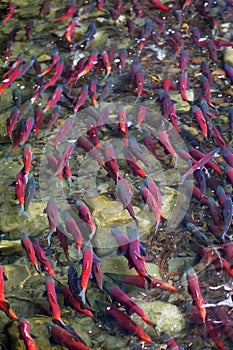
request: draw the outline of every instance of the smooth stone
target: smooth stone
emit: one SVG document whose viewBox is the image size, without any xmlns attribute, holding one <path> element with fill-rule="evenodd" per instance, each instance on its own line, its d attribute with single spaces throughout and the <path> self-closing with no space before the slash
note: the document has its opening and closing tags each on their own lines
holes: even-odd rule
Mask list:
<svg viewBox="0 0 233 350">
<path fill-rule="evenodd" d="M 233 48 L 231 47 L 225 47 L 223 51 L 223 59 L 224 63 L 229 65 L 233 67 Z"/>
<path fill-rule="evenodd" d="M 175 106 L 176 110 L 176 112 L 188 112 L 190 109 L 190 104 L 182 99 L 181 95 L 176 91 L 171 91 L 170 93 L 171 99 L 175 101 L 176 102 Z M 188 89 L 187 87 L 187 91 L 186 94 L 190 102 L 193 102 L 194 100 L 194 93 L 192 89 Z"/>
<path fill-rule="evenodd" d="M 48 229 L 48 221 L 46 216 L 43 212 L 46 206 L 44 203 L 40 202 L 33 201 L 29 208 L 28 215 L 28 219 L 25 218 L 23 214 L 19 216 L 18 213 L 17 203 L 14 201 L 7 201 L 2 204 L 1 208 L 3 212 L 0 223 L 0 230 L 6 234 L 6 238 L 11 240 L 15 240 L 20 238 L 21 232 L 23 227 L 24 232 L 30 236 L 36 236 L 46 229 Z"/>
<path fill-rule="evenodd" d="M 23 248 L 20 240 L 15 240 L 11 241 L 5 240 L 1 240 L 0 243 L 0 255 L 3 256 L 16 255 L 14 254 L 20 255 L 24 255 L 24 250 Z"/>
<path fill-rule="evenodd" d="M 153 328 L 142 321 L 140 317 L 136 315 L 133 315 L 132 318 L 141 325 L 148 334 L 154 339 L 155 337 L 157 340 L 161 332 L 165 332 L 172 336 L 179 336 L 184 332 L 186 325 L 185 317 L 180 311 L 178 307 L 172 304 L 164 302 L 158 301 L 139 301 L 137 302 L 144 311 L 148 316 L 151 322 L 155 323 L 155 327 Z"/>
</svg>

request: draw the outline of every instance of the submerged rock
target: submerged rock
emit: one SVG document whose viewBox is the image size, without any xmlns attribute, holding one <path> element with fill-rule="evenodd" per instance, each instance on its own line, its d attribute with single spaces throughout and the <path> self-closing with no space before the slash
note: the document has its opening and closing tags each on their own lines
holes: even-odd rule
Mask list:
<svg viewBox="0 0 233 350">
<path fill-rule="evenodd" d="M 179 309 L 178 307 L 172 304 L 164 302 L 158 301 L 143 301 L 138 303 L 144 311 L 148 314 L 150 321 L 154 323 L 155 327 L 153 328 L 145 324 L 138 316 L 134 315 L 132 316 L 134 320 L 142 325 L 147 333 L 153 338 L 158 338 L 161 332 L 165 332 L 172 336 L 179 336 L 184 333 L 186 325 L 185 316 Z"/>
<path fill-rule="evenodd" d="M 233 67 L 233 48 L 231 47 L 226 47 L 223 51 L 223 59 L 224 63 L 229 65 Z"/>
</svg>

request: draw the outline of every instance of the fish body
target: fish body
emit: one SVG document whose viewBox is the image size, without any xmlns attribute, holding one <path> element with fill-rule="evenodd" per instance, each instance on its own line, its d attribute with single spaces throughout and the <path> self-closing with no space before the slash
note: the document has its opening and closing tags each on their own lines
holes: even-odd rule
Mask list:
<svg viewBox="0 0 233 350">
<path fill-rule="evenodd" d="M 36 105 L 35 104 L 34 113 L 34 131 L 33 129 L 34 135 L 38 135 L 41 125 L 44 119 L 44 113 L 42 109 Z"/>
<path fill-rule="evenodd" d="M 137 117 L 137 124 L 135 125 L 139 130 L 141 127 L 141 125 L 144 120 L 145 120 L 147 111 L 147 107 L 146 107 L 145 103 L 140 103 L 138 112 Z"/>
<path fill-rule="evenodd" d="M 206 154 L 200 151 L 199 149 L 195 148 L 191 148 L 189 151 L 189 152 L 191 155 L 193 157 L 198 161 L 202 159 Z M 222 172 L 222 171 L 218 166 L 213 160 L 209 159 L 206 164 L 207 165 L 217 172 L 217 173 L 221 174 Z M 218 149 L 219 148 L 215 149 L 218 150 Z"/>
<path fill-rule="evenodd" d="M 100 140 L 99 139 L 98 134 L 98 130 L 95 119 L 89 116 L 88 115 L 87 129 L 87 133 L 88 135 L 95 147 L 101 148 Z"/>
<path fill-rule="evenodd" d="M 107 315 L 108 315 L 114 318 L 122 328 L 128 331 L 133 334 L 137 335 L 139 338 L 148 343 L 151 343 L 151 339 L 149 335 L 143 330 L 141 326 L 140 326 L 126 315 L 124 312 L 112 306 L 108 306 L 105 310 Z"/>
<path fill-rule="evenodd" d="M 69 287 L 64 285 L 60 288 L 65 300 L 66 304 L 71 307 L 74 311 L 78 313 L 78 314 L 81 313 L 89 317 L 94 317 L 94 316 L 91 310 L 87 308 L 85 308 L 83 304 L 79 302 L 79 301 L 72 292 L 71 292 Z"/>
<path fill-rule="evenodd" d="M 208 129 L 207 127 L 207 123 L 205 118 L 203 114 L 201 109 L 198 106 L 194 105 L 192 107 L 192 113 L 195 117 L 198 124 L 201 130 L 204 137 L 207 138 Z"/>
<path fill-rule="evenodd" d="M 25 174 L 29 174 L 31 166 L 32 158 L 32 150 L 30 145 L 28 144 L 27 143 L 24 147 L 23 154 L 24 172 Z"/>
<path fill-rule="evenodd" d="M 144 84 L 145 75 L 143 70 L 140 66 L 135 75 L 135 87 L 137 91 L 137 96 L 140 97 L 142 95 Z"/>
<path fill-rule="evenodd" d="M 104 161 L 96 147 L 85 137 L 84 136 L 80 136 L 77 140 L 77 144 L 87 152 L 89 156 L 90 156 L 96 160 L 100 166 L 104 166 Z"/>
<path fill-rule="evenodd" d="M 96 107 L 97 105 L 97 93 L 96 95 L 97 90 L 98 80 L 95 75 L 94 77 L 91 77 L 90 80 L 88 88 L 88 92 L 92 102 L 93 106 Z"/>
<path fill-rule="evenodd" d="M 145 202 L 149 207 L 153 214 L 156 220 L 156 229 L 157 231 L 161 218 L 161 209 L 158 202 L 157 203 L 156 199 L 152 193 L 147 187 L 143 186 L 144 187 L 140 188 L 140 193 Z"/>
<path fill-rule="evenodd" d="M 30 177 L 26 185 L 25 192 L 24 210 L 24 215 L 27 219 L 28 217 L 28 209 L 35 195 L 36 191 L 36 184 L 35 179 L 34 177 Z"/>
<path fill-rule="evenodd" d="M 217 48 L 214 42 L 211 38 L 207 38 L 205 44 L 206 47 L 208 51 L 210 57 L 213 62 L 216 63 L 217 61 Z"/>
<path fill-rule="evenodd" d="M 54 69 L 57 64 L 61 59 L 59 54 L 57 50 L 53 50 L 51 53 L 51 63 L 50 65 L 44 72 L 39 75 L 39 77 L 42 77 L 48 74 Z"/>
<path fill-rule="evenodd" d="M 77 27 L 79 20 L 78 18 L 73 18 L 67 28 L 66 27 L 65 38 L 66 40 L 71 43 L 72 41 L 72 36 L 75 28 Z"/>
<path fill-rule="evenodd" d="M 7 14 L 4 18 L 3 20 L 3 24 L 6 24 L 14 14 L 15 12 L 15 5 L 13 1 L 9 1 L 8 3 L 7 10 L 8 13 Z"/>
<path fill-rule="evenodd" d="M 119 175 L 119 167 L 117 162 L 117 158 L 114 151 L 112 144 L 109 144 L 108 146 L 107 144 L 104 150 L 105 163 L 105 167 L 108 172 L 110 176 L 113 177 L 118 181 Z M 114 175 L 112 176 L 111 175 L 111 170 L 113 171 Z"/>
<path fill-rule="evenodd" d="M 169 136 L 166 131 L 160 131 L 158 134 L 158 138 L 161 143 L 169 153 L 170 153 L 173 158 L 175 158 L 175 165 L 176 167 L 177 159 L 177 154 L 174 148 L 171 143 Z"/>
<path fill-rule="evenodd" d="M 58 224 L 58 207 L 54 198 L 50 198 L 47 204 L 46 210 L 47 216 L 49 223 L 49 230 L 48 243 L 50 247 L 50 237 L 56 228 Z"/>
<path fill-rule="evenodd" d="M 46 291 L 47 299 L 52 311 L 52 317 L 57 321 L 62 322 L 61 319 L 61 314 L 59 305 L 57 301 L 57 298 L 56 293 L 54 280 L 51 276 L 47 276 L 46 281 Z"/>
<path fill-rule="evenodd" d="M 50 87 L 54 85 L 55 85 L 55 84 L 59 79 L 60 78 L 63 71 L 64 65 L 64 63 L 62 59 L 59 60 L 61 61 L 58 61 L 54 67 L 54 73 L 53 75 L 49 80 L 44 86 L 44 90 L 45 90 Z"/>
<path fill-rule="evenodd" d="M 54 107 L 52 111 L 51 115 L 49 119 L 46 133 L 52 129 L 53 125 L 55 125 L 56 122 L 60 115 L 60 105 L 58 105 Z"/>
<path fill-rule="evenodd" d="M 93 253 L 92 271 L 92 273 L 93 277 L 97 284 L 100 290 L 103 290 L 103 274 L 101 268 L 101 262 L 100 260 L 94 252 Z"/>
<path fill-rule="evenodd" d="M 116 240 L 116 241 L 118 244 L 120 252 L 127 257 L 128 256 L 128 252 L 129 246 L 130 241 L 127 235 L 122 232 L 121 230 L 116 227 L 112 227 L 111 232 L 111 233 Z"/>
<path fill-rule="evenodd" d="M 198 278 L 193 268 L 189 265 L 187 267 L 187 279 L 189 291 L 192 297 L 194 303 L 198 309 L 199 312 L 202 319 L 203 323 L 205 323 L 206 317 L 206 308 L 204 307 L 205 303 L 205 302 L 201 294 L 199 285 Z"/>
<path fill-rule="evenodd" d="M 157 10 L 166 11 L 171 11 L 171 10 L 170 8 L 166 6 L 162 3 L 160 1 L 154 0 L 150 0 L 151 4 L 154 5 Z"/>
<path fill-rule="evenodd" d="M 74 144 L 72 143 L 68 143 L 65 148 L 62 154 L 62 156 L 61 154 L 58 161 L 58 165 L 55 174 L 52 176 L 57 176 L 61 173 L 62 173 L 65 168 L 65 167 L 69 166 L 69 160 L 74 150 Z"/>
<path fill-rule="evenodd" d="M 155 204 L 154 202 L 156 208 L 153 208 L 153 212 L 155 216 L 156 220 L 156 230 L 157 230 L 159 225 L 162 218 L 162 198 L 161 193 L 158 187 L 155 182 L 151 179 L 147 177 L 144 178 L 144 183 L 147 188 L 148 188 L 155 200 Z M 149 198 L 148 199 L 149 201 Z"/>
<path fill-rule="evenodd" d="M 45 107 L 44 112 L 46 112 L 51 108 L 59 101 L 62 94 L 63 89 L 62 86 L 63 85 L 58 85 L 56 89 L 52 95 L 51 96 Z"/>
<path fill-rule="evenodd" d="M 33 247 L 32 241 L 30 239 L 25 233 L 22 233 L 21 236 L 21 242 L 23 246 L 27 253 L 29 259 L 34 266 L 37 272 L 39 271 L 38 266 L 37 260 L 34 248 Z"/>
<path fill-rule="evenodd" d="M 226 77 L 229 78 L 229 79 L 232 85 L 233 83 L 233 67 L 229 66 L 231 65 L 226 64 L 225 63 L 224 68 L 226 75 Z"/>
<path fill-rule="evenodd" d="M 217 155 L 220 149 L 221 148 L 217 148 L 213 150 L 206 154 L 196 163 L 182 176 L 182 183 L 183 183 L 187 176 L 191 175 L 192 174 L 198 169 L 202 169 L 202 167 L 206 164 L 216 155 Z"/>
<path fill-rule="evenodd" d="M 209 105 L 211 105 L 211 91 L 209 81 L 203 74 L 200 79 L 201 83 L 202 91 L 203 98 L 204 97 Z"/>
<path fill-rule="evenodd" d="M 20 90 L 16 88 L 17 89 L 13 89 L 12 92 L 12 99 L 14 103 L 16 106 L 17 107 L 20 109 L 22 101 L 22 96 Z"/>
<path fill-rule="evenodd" d="M 141 161 L 145 166 L 149 168 L 150 166 L 150 165 L 147 160 L 144 154 L 144 151 L 139 144 L 134 136 L 129 136 L 129 148 L 132 153 L 136 158 L 137 159 Z"/>
<path fill-rule="evenodd" d="M 160 335 L 163 340 L 164 341 L 165 341 L 167 345 L 167 349 L 170 350 L 180 350 L 180 349 L 175 340 L 175 339 L 168 335 L 168 334 L 164 332 L 163 331 Z"/>
<path fill-rule="evenodd" d="M 88 283 L 91 273 L 92 269 L 93 257 L 93 250 L 91 246 L 86 246 L 84 250 L 83 250 L 82 269 L 82 271 L 80 281 L 80 285 L 82 289 L 79 295 L 81 298 L 84 304 L 86 303 L 85 294 L 87 289 Z"/>
<path fill-rule="evenodd" d="M 94 37 L 96 33 L 96 26 L 94 22 L 90 22 L 88 26 L 86 31 L 82 39 L 78 42 L 73 45 L 73 49 L 74 49 L 78 46 L 79 46 L 85 42 L 89 43 Z"/>
<path fill-rule="evenodd" d="M 65 15 L 62 16 L 54 19 L 57 21 L 63 21 L 69 18 L 75 17 L 74 16 L 77 12 L 77 8 L 75 2 L 73 2 L 71 1 L 67 6 L 67 7 Z"/>
<path fill-rule="evenodd" d="M 59 131 L 56 135 L 54 139 L 54 145 L 56 149 L 57 149 L 59 145 L 65 138 L 70 132 L 73 128 L 74 124 L 74 119 L 75 118 L 71 117 L 67 119 L 66 120 L 62 126 L 59 130 Z"/>
<path fill-rule="evenodd" d="M 7 77 L 3 80 L 1 85 L 0 86 L 0 96 L 4 91 L 5 89 L 9 87 L 12 83 L 20 77 L 23 71 L 23 65 L 21 64 L 15 68 L 9 77 Z"/>
<path fill-rule="evenodd" d="M 224 241 L 225 239 L 225 235 L 226 237 L 229 230 L 230 226 L 232 223 L 233 210 L 232 206 L 233 206 L 232 200 L 230 196 L 226 196 L 225 201 L 223 207 L 223 212 L 224 230 L 222 236 L 222 240 Z"/>
<path fill-rule="evenodd" d="M 10 69 L 8 70 L 3 75 L 3 79 L 6 79 L 8 77 L 13 73 L 15 69 L 23 63 L 24 63 L 23 55 L 20 53 L 16 58 L 14 62 L 12 64 Z"/>
<path fill-rule="evenodd" d="M 110 59 L 109 61 L 109 56 L 107 51 L 105 50 L 104 50 L 101 55 L 101 56 L 105 69 L 107 77 L 111 72 L 112 69 Z"/>
<path fill-rule="evenodd" d="M 65 225 L 67 230 L 72 236 L 76 244 L 76 248 L 79 255 L 81 251 L 82 242 L 83 238 L 82 237 L 82 233 L 77 223 L 70 215 L 66 215 L 65 221 Z"/>
<path fill-rule="evenodd" d="M 214 126 L 211 127 L 211 132 L 212 134 L 211 135 L 216 145 L 220 147 L 222 149 L 226 149 L 227 145 L 222 136 L 219 130 Z"/>
<path fill-rule="evenodd" d="M 27 350 L 38 350 L 38 348 L 35 342 L 30 333 L 31 324 L 24 318 L 22 317 L 20 317 L 18 324 L 18 328 L 20 336 L 23 340 Z"/>
<path fill-rule="evenodd" d="M 104 287 L 104 288 L 109 292 L 111 296 L 115 301 L 120 303 L 126 310 L 129 315 L 135 313 L 140 316 L 142 320 L 148 324 L 148 325 L 153 326 L 153 324 L 149 319 L 147 315 L 137 303 L 135 302 L 125 293 L 118 287 L 110 284 L 106 281 L 105 280 Z"/>
<path fill-rule="evenodd" d="M 90 210 L 86 204 L 80 200 L 78 198 L 75 203 L 77 208 L 79 211 L 79 215 L 82 220 L 88 225 L 91 231 L 90 235 L 90 239 L 92 239 L 96 231 L 96 225 L 93 217 Z"/>
<path fill-rule="evenodd" d="M 41 266 L 41 271 L 43 271 L 47 273 L 53 278 L 56 279 L 52 264 L 51 263 L 47 258 L 43 249 L 39 244 L 38 240 L 34 239 L 32 240 L 33 248 L 34 248 L 37 260 L 40 262 Z"/>
<path fill-rule="evenodd" d="M 6 122 L 6 128 L 7 134 L 12 141 L 12 135 L 14 128 L 16 124 L 19 119 L 20 115 L 20 111 L 18 107 L 17 106 L 13 108 L 9 117 Z"/>
<path fill-rule="evenodd" d="M 119 58 L 118 69 L 121 74 L 122 72 L 125 67 L 126 63 L 126 59 L 128 58 L 128 54 L 127 50 L 123 48 L 124 49 L 120 49 L 119 52 Z"/>
<path fill-rule="evenodd" d="M 74 111 L 75 113 L 78 112 L 78 111 L 85 103 L 88 96 L 88 85 L 86 84 L 85 83 L 82 87 L 82 88 L 74 103 Z"/>
<path fill-rule="evenodd" d="M 15 193 L 17 200 L 18 198 L 19 206 L 19 215 L 21 215 L 23 213 L 25 197 L 26 179 L 24 170 L 22 170 L 17 174 L 15 184 Z"/>
<path fill-rule="evenodd" d="M 128 236 L 130 241 L 129 246 L 128 254 L 129 268 L 134 267 L 140 277 L 141 276 L 144 280 L 144 278 L 149 279 L 149 276 L 146 269 L 146 263 L 145 258 L 141 253 L 141 247 L 139 239 L 139 237 L 137 229 L 134 229 L 128 226 L 126 227 Z"/>
<path fill-rule="evenodd" d="M 158 101 L 159 101 L 162 114 L 165 119 L 168 119 L 170 112 L 172 103 L 171 98 L 169 92 L 161 89 L 158 92 Z"/>
<path fill-rule="evenodd" d="M 180 74 L 179 85 L 179 89 L 181 96 L 184 101 L 189 102 L 189 100 L 186 93 L 187 85 L 187 74 L 188 73 L 184 72 Z"/>
<path fill-rule="evenodd" d="M 70 350 L 90 350 L 90 348 L 82 341 L 80 341 L 80 337 L 76 337 L 73 333 L 69 332 L 66 328 L 60 326 L 53 323 L 46 323 L 50 331 L 50 334 L 52 339 L 55 343 L 65 347 L 69 349 Z"/>
<path fill-rule="evenodd" d="M 23 132 L 20 144 L 22 145 L 26 142 L 29 137 L 34 125 L 34 116 L 31 116 L 27 118 L 23 125 Z"/>
<path fill-rule="evenodd" d="M 204 61 L 202 62 L 201 63 L 201 73 L 208 79 L 210 86 L 213 84 L 213 79 L 212 74 L 206 62 Z"/>
<path fill-rule="evenodd" d="M 118 179 L 116 185 L 118 196 L 118 197 L 123 205 L 123 208 L 127 210 L 132 218 L 135 220 L 136 220 L 136 218 L 132 203 L 131 202 L 131 194 L 128 190 L 124 182 L 120 179 Z"/>
<path fill-rule="evenodd" d="M 189 60 L 189 58 L 188 51 L 183 49 L 180 52 L 179 64 L 180 72 L 183 73 L 186 71 Z"/>
<path fill-rule="evenodd" d="M 133 172 L 135 174 L 143 178 L 148 175 L 146 173 L 143 169 L 142 169 L 136 160 L 136 158 L 134 156 L 127 147 L 127 148 L 124 149 L 124 156 L 128 165 Z"/>
<path fill-rule="evenodd" d="M 95 50 L 89 57 L 85 65 L 84 66 L 83 70 L 78 74 L 77 79 L 77 80 L 84 76 L 85 75 L 96 65 L 98 61 L 97 53 Z"/>
<path fill-rule="evenodd" d="M 162 159 L 156 152 L 155 150 L 154 143 L 154 142 L 151 135 L 149 134 L 151 133 L 145 133 L 143 141 L 148 151 L 159 161 Z"/>
</svg>

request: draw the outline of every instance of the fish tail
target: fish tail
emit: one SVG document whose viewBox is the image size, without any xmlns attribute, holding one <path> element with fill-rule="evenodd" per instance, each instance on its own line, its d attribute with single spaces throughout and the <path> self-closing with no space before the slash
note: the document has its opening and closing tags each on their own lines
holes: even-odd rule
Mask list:
<svg viewBox="0 0 233 350">
<path fill-rule="evenodd" d="M 53 232 L 49 232 L 47 239 L 48 245 L 48 249 L 51 245 L 51 239 Z"/>
<path fill-rule="evenodd" d="M 137 218 L 135 217 L 133 217 L 134 220 L 137 227 L 138 229 L 139 227 L 139 222 Z"/>
<path fill-rule="evenodd" d="M 72 186 L 72 179 L 70 178 L 67 179 L 68 187 L 71 188 Z"/>
<path fill-rule="evenodd" d="M 21 203 L 19 203 L 18 206 L 18 215 L 21 216 L 23 214 L 24 210 L 24 205 Z"/>
<path fill-rule="evenodd" d="M 142 129 L 140 125 L 136 124 L 135 127 L 142 133 L 143 132 Z"/>
<path fill-rule="evenodd" d="M 37 262 L 34 266 L 36 271 L 39 273 L 41 273 L 41 272 L 39 268 Z"/>
<path fill-rule="evenodd" d="M 86 305 L 86 301 L 85 292 L 83 288 L 79 294 L 79 298 L 80 297 L 84 305 L 85 303 Z"/>
<path fill-rule="evenodd" d="M 24 211 L 24 216 L 27 220 L 28 218 L 28 212 L 26 211 Z"/>
<path fill-rule="evenodd" d="M 178 158 L 176 157 L 174 157 L 174 169 L 177 169 Z"/>
<path fill-rule="evenodd" d="M 152 280 L 150 276 L 148 274 L 147 276 L 146 274 L 145 279 L 147 283 L 147 288 L 150 289 L 151 289 L 152 284 Z"/>
</svg>

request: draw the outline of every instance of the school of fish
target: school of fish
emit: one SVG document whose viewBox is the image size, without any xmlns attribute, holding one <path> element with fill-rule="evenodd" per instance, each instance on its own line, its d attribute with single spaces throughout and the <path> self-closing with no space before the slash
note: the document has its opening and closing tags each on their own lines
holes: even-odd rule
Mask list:
<svg viewBox="0 0 233 350">
<path fill-rule="evenodd" d="M 56 180 L 56 189 L 47 190 L 49 195 L 45 210 L 48 219 L 47 246 L 41 246 L 40 237 L 34 237 L 28 232 L 18 232 L 22 245 L 36 273 L 45 275 L 44 292 L 51 311 L 51 322 L 44 323 L 50 334 L 51 344 L 57 344 L 69 349 L 91 349 L 77 332 L 62 319 L 62 308 L 69 307 L 77 313 L 117 327 L 121 335 L 134 339 L 134 349 L 157 349 L 162 342 L 170 350 L 189 349 L 188 339 L 175 339 L 164 332 L 160 334 L 160 341 L 154 339 L 130 316 L 135 313 L 150 327 L 156 326 L 139 305 L 121 287 L 126 284 L 141 288 L 145 294 L 155 289 L 180 295 L 177 304 L 186 310 L 187 318 L 211 349 L 231 349 L 233 342 L 232 314 L 233 274 L 233 228 L 232 224 L 233 148 L 232 142 L 233 128 L 233 31 L 224 27 L 224 19 L 233 23 L 233 0 L 123 1 L 70 1 L 56 5 L 51 0 L 37 1 L 35 17 L 22 26 L 20 16 L 25 9 L 11 1 L 3 6 L 1 26 L 5 31 L 1 40 L 3 51 L 0 87 L 0 101 L 11 97 L 11 109 L 4 111 L 4 123 L 8 140 L 6 159 L 18 155 L 23 168 L 15 175 L 15 193 L 19 214 L 29 220 L 36 191 L 40 191 L 39 178 L 34 172 L 33 155 L 34 142 L 38 139 L 48 143 L 48 151 L 45 156 L 49 184 Z M 111 200 L 118 199 L 130 217 L 126 230 L 113 226 L 108 235 L 115 238 L 118 254 L 128 261 L 128 269 L 135 269 L 135 274 L 122 275 L 101 272 L 101 260 L 95 252 L 95 236 L 102 233 L 83 194 L 75 188 L 76 171 L 73 160 L 81 162 L 86 155 L 97 164 L 105 176 L 105 181 L 115 184 Z M 183 235 L 198 259 L 196 264 L 186 264 L 174 279 L 170 275 L 170 281 L 156 279 L 148 273 L 147 263 L 157 236 L 167 226 L 163 213 L 163 193 L 151 170 L 153 161 L 164 169 L 176 169 L 179 179 L 172 187 L 182 186 L 191 196 L 190 208 L 183 213 L 179 227 L 174 227 L 173 235 Z M 31 326 L 26 315 L 16 315 L 4 290 L 5 276 L 3 262 L 0 266 L 0 309 L 12 320 L 18 323 L 18 332 L 27 350 L 38 350 L 36 339 L 30 331 Z M 48 47 L 41 48 L 42 55 L 29 58 L 26 50 L 16 54 L 17 32 L 25 30 L 25 43 L 33 43 L 38 21 L 51 21 L 55 32 L 48 33 Z M 140 241 L 140 219 L 134 211 L 143 202 L 153 218 L 150 236 L 151 245 Z M 61 283 L 59 267 L 54 268 L 47 253 L 53 249 L 55 243 L 61 247 L 67 260 L 67 284 Z M 96 308 L 103 308 L 105 318 L 99 320 L 88 302 L 88 290 L 90 283 L 103 292 L 103 303 L 96 302 Z M 70 190 L 70 207 L 63 203 L 55 193 L 60 186 Z M 107 39 L 91 49 L 103 24 L 108 22 Z M 210 285 L 202 279 L 202 272 L 209 269 L 216 278 L 215 285 Z M 181 305 L 184 280 L 188 289 L 189 306 Z M 175 92 L 186 105 L 186 113 L 176 109 Z M 118 154 L 111 139 L 116 136 L 123 146 L 122 154 Z M 76 248 L 76 261 L 71 259 L 69 252 L 71 244 Z M 30 96 L 24 96 L 23 84 L 31 84 Z M 223 57 L 227 47 L 232 57 L 231 63 Z M 183 141 L 184 148 L 174 141 L 174 134 Z M 128 46 L 123 48 L 120 42 L 127 38 Z M 61 305 L 58 294 L 63 296 L 65 305 Z M 129 110 L 127 96 L 134 107 Z M 225 291 L 219 300 L 218 289 Z M 15 18 L 18 24 L 10 26 Z M 157 111 L 153 120 L 153 108 Z M 78 274 L 77 264 L 82 268 Z M 58 23 L 61 30 L 55 31 Z"/>
</svg>

